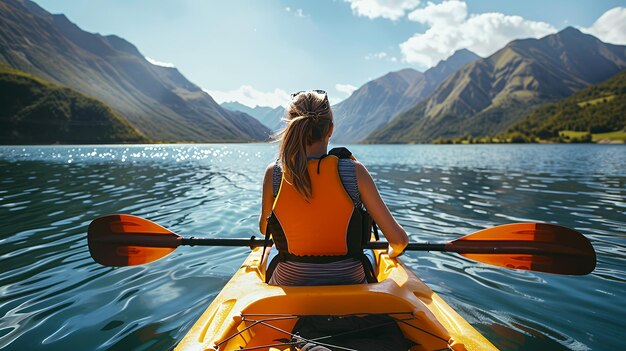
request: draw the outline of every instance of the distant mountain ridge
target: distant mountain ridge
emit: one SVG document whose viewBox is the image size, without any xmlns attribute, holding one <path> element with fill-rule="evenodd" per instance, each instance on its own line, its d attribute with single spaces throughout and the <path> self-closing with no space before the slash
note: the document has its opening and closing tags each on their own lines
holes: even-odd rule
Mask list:
<svg viewBox="0 0 626 351">
<path fill-rule="evenodd" d="M 281 120 L 285 117 L 286 111 L 284 107 L 278 106 L 274 108 L 265 106 L 257 106 L 253 108 L 247 106 L 235 101 L 231 102 L 225 102 L 219 105 L 223 107 L 223 108 L 234 111 L 239 111 L 247 114 L 255 118 L 272 131 L 275 132 L 284 127 L 284 122 Z"/>
<path fill-rule="evenodd" d="M 440 83 L 460 67 L 479 58 L 480 57 L 468 50 L 464 49 L 456 52 L 449 58 L 440 62 L 434 67 L 422 73 L 410 68 L 390 73 L 369 82 L 358 89 L 347 99 L 333 106 L 336 126 L 333 138 L 336 142 L 345 143 L 358 142 L 375 130 L 387 124 L 393 117 L 418 103 L 431 94 Z"/>
<path fill-rule="evenodd" d="M 126 119 L 138 130 L 153 140 L 177 142 L 237 142 L 266 140 L 270 131 L 255 119 L 245 114 L 232 112 L 221 107 L 207 94 L 184 77 L 177 69 L 151 65 L 134 45 L 117 36 L 104 36 L 85 32 L 62 15 L 52 15 L 29 0 L 3 0 L 0 4 L 0 61 L 12 67 L 31 73 L 48 81 L 70 87 L 105 102 Z"/>
<path fill-rule="evenodd" d="M 558 33 L 539 39 L 526 39 L 513 41 L 489 57 L 468 64 L 449 76 L 433 93 L 429 98 L 398 116 L 384 127 L 368 136 L 366 143 L 427 143 L 439 138 L 452 138 L 466 135 L 475 136 L 492 135 L 504 132 L 541 104 L 563 98 L 582 88 L 601 82 L 626 68 L 626 46 L 608 44 L 570 27 Z"/>
<path fill-rule="evenodd" d="M 124 119 L 101 102 L 68 88 L 49 83 L 35 77 L 28 73 L 13 69 L 0 63 L 0 99 L 0 144 L 10 145 L 21 144 L 60 144 L 109 143 L 131 143 L 148 142 L 149 140 L 139 133 Z"/>
</svg>

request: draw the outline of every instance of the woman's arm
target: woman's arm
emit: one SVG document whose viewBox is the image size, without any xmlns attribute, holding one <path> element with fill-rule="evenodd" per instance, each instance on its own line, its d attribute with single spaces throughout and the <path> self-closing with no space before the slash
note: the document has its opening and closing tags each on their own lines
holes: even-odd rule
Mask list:
<svg viewBox="0 0 626 351">
<path fill-rule="evenodd" d="M 261 211 L 259 219 L 259 229 L 262 234 L 266 234 L 267 219 L 271 212 L 274 200 L 273 191 L 273 173 L 274 165 L 272 162 L 266 169 L 263 180 L 262 193 L 262 200 Z"/>
<path fill-rule="evenodd" d="M 381 197 L 371 176 L 363 164 L 355 162 L 358 187 L 363 203 L 367 210 L 379 227 L 390 244 L 388 253 L 391 258 L 401 254 L 408 244 L 409 240 L 405 231 L 392 215 Z"/>
</svg>

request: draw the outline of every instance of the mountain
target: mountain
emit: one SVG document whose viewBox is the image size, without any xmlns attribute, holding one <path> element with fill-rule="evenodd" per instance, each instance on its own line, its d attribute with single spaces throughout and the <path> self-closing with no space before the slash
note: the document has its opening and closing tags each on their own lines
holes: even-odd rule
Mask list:
<svg viewBox="0 0 626 351">
<path fill-rule="evenodd" d="M 479 58 L 477 55 L 468 50 L 464 49 L 456 52 L 449 58 L 438 63 L 439 64 L 423 73 L 409 68 L 387 74 L 369 82 L 358 89 L 347 99 L 334 106 L 333 109 L 336 126 L 333 136 L 334 142 L 347 143 L 360 141 L 373 131 L 387 124 L 393 117 L 418 103 L 432 93 L 438 85 L 452 73 L 462 66 Z"/>
<path fill-rule="evenodd" d="M 3 0 L 0 4 L 0 61 L 14 68 L 28 72 L 49 82 L 64 85 L 105 102 L 143 134 L 156 141 L 185 142 L 234 142 L 266 140 L 270 131 L 252 117 L 223 109 L 207 94 L 188 80 L 175 68 L 157 66 L 149 63 L 134 45 L 117 36 L 105 36 L 85 32 L 62 15 L 52 15 L 29 0 Z"/>
<path fill-rule="evenodd" d="M 491 135 L 503 132 L 518 122 L 541 104 L 566 97 L 578 90 L 603 81 L 626 68 L 626 46 L 608 44 L 570 27 L 558 33 L 539 39 L 526 39 L 513 41 L 489 57 L 475 61 L 461 68 L 444 81 L 429 98 L 398 116 L 383 128 L 373 133 L 366 139 L 369 143 L 418 143 L 431 142 L 438 138 L 452 138 L 466 135 L 475 136 Z"/>
<path fill-rule="evenodd" d="M 0 144 L 53 144 L 114 143 L 136 143 L 149 141 L 140 134 L 121 117 L 100 101 L 93 99 L 71 89 L 46 82 L 27 73 L 13 69 L 0 63 L 0 99 Z"/>
<path fill-rule="evenodd" d="M 255 118 L 264 125 L 274 132 L 284 127 L 284 123 L 281 119 L 285 117 L 286 112 L 284 107 L 280 106 L 275 108 L 263 106 L 257 106 L 253 108 L 249 107 L 238 102 L 234 101 L 235 102 L 224 102 L 219 106 L 232 111 L 237 111 L 245 113 Z"/>
<path fill-rule="evenodd" d="M 560 101 L 543 105 L 510 129 L 509 133 L 520 134 L 527 140 L 537 139 L 558 141 L 564 131 L 568 131 L 594 133 L 592 134 L 615 132 L 623 132 L 622 137 L 626 136 L 626 69 L 604 82 L 584 89 Z"/>
</svg>

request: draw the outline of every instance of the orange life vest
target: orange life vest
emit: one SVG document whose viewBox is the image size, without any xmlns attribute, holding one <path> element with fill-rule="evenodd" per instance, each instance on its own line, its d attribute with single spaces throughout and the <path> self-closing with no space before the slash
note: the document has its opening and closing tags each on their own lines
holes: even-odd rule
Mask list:
<svg viewBox="0 0 626 351">
<path fill-rule="evenodd" d="M 321 159 L 308 161 L 308 170 L 312 186 L 312 197 L 306 200 L 283 175 L 278 194 L 273 205 L 272 213 L 268 219 L 268 228 L 267 233 L 271 235 L 277 248 L 285 260 L 311 262 L 330 262 L 349 257 L 359 258 L 363 255 L 362 248 L 370 240 L 372 224 L 371 217 L 364 211 L 356 207 L 343 185 L 338 170 L 339 156 L 333 154 L 334 148 L 329 154 Z M 346 148 L 335 152 L 344 151 L 350 155 Z"/>
</svg>

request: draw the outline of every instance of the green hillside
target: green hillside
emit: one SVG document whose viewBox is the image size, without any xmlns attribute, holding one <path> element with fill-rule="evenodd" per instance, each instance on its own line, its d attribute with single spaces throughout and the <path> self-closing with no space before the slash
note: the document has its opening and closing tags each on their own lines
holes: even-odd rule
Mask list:
<svg viewBox="0 0 626 351">
<path fill-rule="evenodd" d="M 530 141 L 538 140 L 557 141 L 585 141 L 620 140 L 626 141 L 626 71 L 623 71 L 607 81 L 582 90 L 569 97 L 558 102 L 544 105 L 536 110 L 519 123 L 510 129 L 508 135 L 520 135 Z"/>
<path fill-rule="evenodd" d="M 113 112 L 109 107 L 97 100 L 83 95 L 73 90 L 50 83 L 35 77 L 27 73 L 10 68 L 0 63 L 0 127 L 0 144 L 44 144 L 61 143 L 65 144 L 88 143 L 133 143 L 149 141 L 140 134 L 121 117 Z"/>
</svg>

